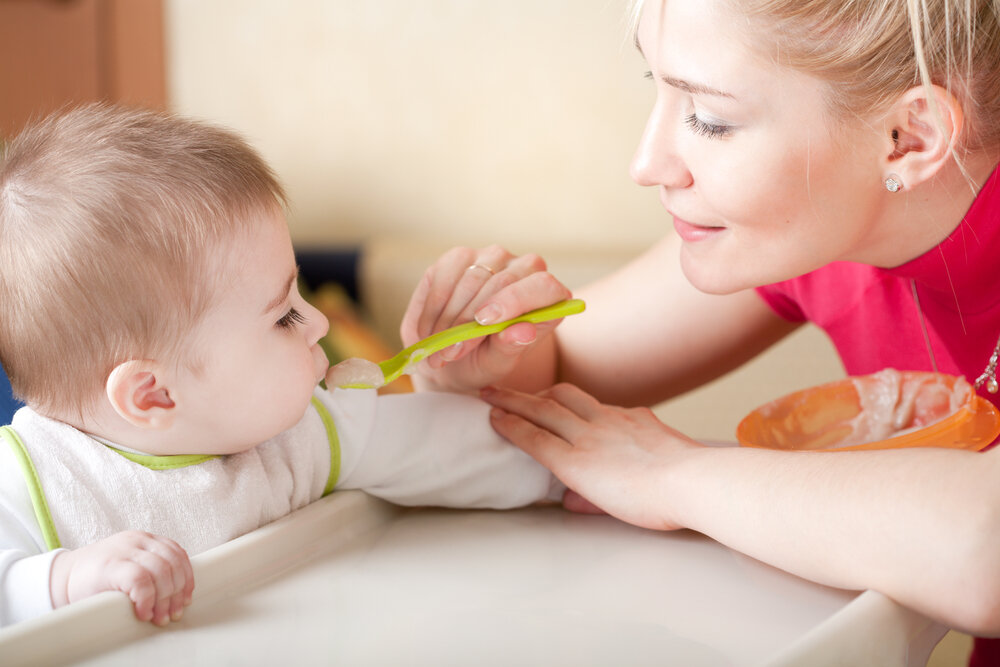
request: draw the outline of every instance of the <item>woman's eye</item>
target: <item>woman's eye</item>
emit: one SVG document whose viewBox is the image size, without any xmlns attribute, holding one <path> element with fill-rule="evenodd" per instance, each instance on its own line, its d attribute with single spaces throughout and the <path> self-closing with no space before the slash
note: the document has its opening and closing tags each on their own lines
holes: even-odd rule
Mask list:
<svg viewBox="0 0 1000 667">
<path fill-rule="evenodd" d="M 685 123 L 697 134 L 711 138 L 723 138 L 731 135 L 733 131 L 733 127 L 728 125 L 713 124 L 707 123 L 698 118 L 696 114 L 691 114 L 685 117 Z"/>
<path fill-rule="evenodd" d="M 306 322 L 306 318 L 298 311 L 293 307 L 283 316 L 276 322 L 276 326 L 283 329 L 289 329 L 293 328 L 298 324 L 302 324 Z"/>
</svg>

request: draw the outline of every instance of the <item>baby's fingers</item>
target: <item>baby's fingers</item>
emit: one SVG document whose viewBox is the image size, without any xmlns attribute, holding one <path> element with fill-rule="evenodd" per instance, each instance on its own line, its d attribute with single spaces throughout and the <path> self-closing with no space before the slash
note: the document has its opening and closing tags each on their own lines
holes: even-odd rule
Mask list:
<svg viewBox="0 0 1000 667">
<path fill-rule="evenodd" d="M 136 618 L 141 621 L 148 622 L 154 620 L 154 609 L 158 598 L 157 589 L 154 578 L 147 570 L 140 565 L 130 560 L 121 560 L 108 563 L 106 575 L 111 589 L 125 593 L 132 601 Z"/>
<path fill-rule="evenodd" d="M 179 620 L 183 613 L 183 609 L 190 601 L 193 590 L 193 574 L 188 556 L 180 546 L 168 539 L 149 535 L 139 537 L 140 543 L 128 558 L 119 561 L 118 580 L 112 583 L 115 587 L 126 592 L 133 601 L 137 618 L 163 626 L 173 620 Z"/>
</svg>

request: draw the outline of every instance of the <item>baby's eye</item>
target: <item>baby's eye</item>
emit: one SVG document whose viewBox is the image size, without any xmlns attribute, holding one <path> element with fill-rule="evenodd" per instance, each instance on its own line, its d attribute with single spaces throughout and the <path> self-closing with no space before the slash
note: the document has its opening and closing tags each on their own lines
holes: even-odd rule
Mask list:
<svg viewBox="0 0 1000 667">
<path fill-rule="evenodd" d="M 276 326 L 283 329 L 289 329 L 293 328 L 298 324 L 302 324 L 306 322 L 306 318 L 298 311 L 293 306 L 289 311 L 276 322 Z"/>
</svg>

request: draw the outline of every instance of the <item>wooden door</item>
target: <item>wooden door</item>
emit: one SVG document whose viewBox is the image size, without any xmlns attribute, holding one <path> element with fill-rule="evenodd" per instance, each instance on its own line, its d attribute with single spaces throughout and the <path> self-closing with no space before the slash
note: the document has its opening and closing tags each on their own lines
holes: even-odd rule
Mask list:
<svg viewBox="0 0 1000 667">
<path fill-rule="evenodd" d="M 28 120 L 69 104 L 101 100 L 116 101 L 162 109 L 166 104 L 163 24 L 163 0 L 0 0 L 0 137 L 10 137 Z"/>
</svg>

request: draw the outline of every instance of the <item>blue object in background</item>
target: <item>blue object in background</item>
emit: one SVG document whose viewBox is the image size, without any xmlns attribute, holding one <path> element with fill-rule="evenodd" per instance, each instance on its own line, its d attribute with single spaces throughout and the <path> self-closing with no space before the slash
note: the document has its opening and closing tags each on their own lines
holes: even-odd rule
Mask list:
<svg viewBox="0 0 1000 667">
<path fill-rule="evenodd" d="M 360 302 L 359 285 L 359 268 L 361 261 L 361 247 L 338 247 L 336 248 L 326 248 L 296 249 L 295 254 L 300 271 L 300 277 L 311 290 L 330 282 L 339 284 L 355 302 Z"/>
<path fill-rule="evenodd" d="M 10 424 L 13 414 L 22 404 L 14 399 L 7 376 L 3 371 L 2 367 L 0 367 L 0 425 Z"/>
</svg>

